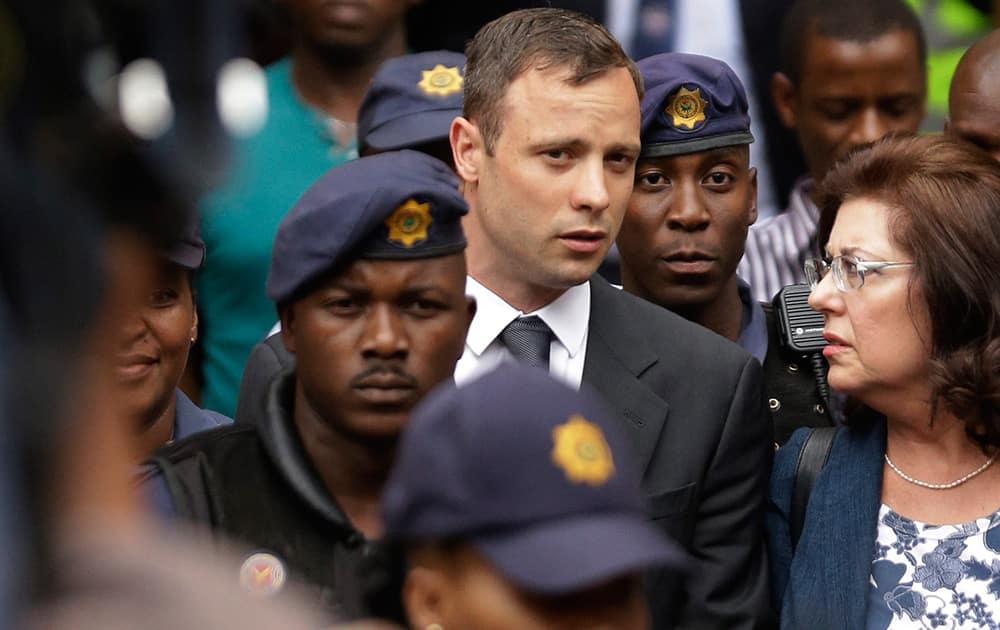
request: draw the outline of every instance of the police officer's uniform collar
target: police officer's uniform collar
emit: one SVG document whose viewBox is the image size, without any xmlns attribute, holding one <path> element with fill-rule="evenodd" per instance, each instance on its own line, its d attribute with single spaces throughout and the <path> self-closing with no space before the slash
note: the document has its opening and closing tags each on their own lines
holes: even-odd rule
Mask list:
<svg viewBox="0 0 1000 630">
<path fill-rule="evenodd" d="M 763 365 L 769 344 L 766 317 L 762 307 L 753 297 L 750 285 L 737 276 L 737 283 L 739 295 L 743 308 L 740 333 L 736 343 L 751 354 Z"/>
<path fill-rule="evenodd" d="M 275 467 L 300 498 L 324 518 L 344 529 L 345 533 L 352 534 L 356 531 L 321 481 L 309 460 L 294 426 L 292 411 L 294 407 L 295 373 L 293 365 L 277 375 L 270 383 L 265 402 L 265 414 L 258 430 L 262 442 Z"/>
</svg>

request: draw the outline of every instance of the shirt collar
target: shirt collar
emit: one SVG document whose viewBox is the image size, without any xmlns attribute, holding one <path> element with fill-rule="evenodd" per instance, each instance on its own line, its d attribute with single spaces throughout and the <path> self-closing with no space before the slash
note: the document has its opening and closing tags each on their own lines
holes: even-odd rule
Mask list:
<svg viewBox="0 0 1000 630">
<path fill-rule="evenodd" d="M 570 288 L 552 302 L 530 313 L 525 313 L 515 308 L 472 277 L 467 276 L 466 292 L 477 300 L 477 310 L 469 331 L 466 342 L 468 347 L 476 356 L 480 356 L 500 334 L 507 325 L 518 317 L 534 315 L 542 319 L 565 348 L 571 358 L 583 350 L 589 321 L 591 290 L 589 281 Z"/>
<path fill-rule="evenodd" d="M 307 455 L 299 434 L 294 425 L 293 413 L 296 377 L 294 367 L 288 367 L 274 377 L 268 386 L 264 418 L 256 429 L 266 452 L 284 480 L 300 498 L 325 519 L 340 528 L 342 535 L 348 536 L 355 532 L 354 528 L 320 479 Z"/>
<path fill-rule="evenodd" d="M 749 284 L 737 277 L 738 291 L 743 306 L 743 313 L 740 333 L 736 343 L 749 352 L 763 364 L 766 357 L 768 342 L 768 334 L 766 320 L 763 309 L 759 303 L 753 299 Z"/>
<path fill-rule="evenodd" d="M 206 430 L 221 425 L 216 419 L 193 403 L 178 387 L 175 391 L 175 420 L 171 441 L 180 440 L 194 433 Z"/>
</svg>

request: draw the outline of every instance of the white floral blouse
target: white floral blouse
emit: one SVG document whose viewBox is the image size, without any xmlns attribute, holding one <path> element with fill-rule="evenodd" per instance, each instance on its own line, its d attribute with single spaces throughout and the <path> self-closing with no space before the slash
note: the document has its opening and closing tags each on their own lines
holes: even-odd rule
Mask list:
<svg viewBox="0 0 1000 630">
<path fill-rule="evenodd" d="M 870 581 L 866 630 L 945 628 L 1000 629 L 1000 510 L 989 516 L 958 525 L 931 525 L 913 521 L 893 512 L 888 506 L 881 505 L 876 545 Z"/>
</svg>

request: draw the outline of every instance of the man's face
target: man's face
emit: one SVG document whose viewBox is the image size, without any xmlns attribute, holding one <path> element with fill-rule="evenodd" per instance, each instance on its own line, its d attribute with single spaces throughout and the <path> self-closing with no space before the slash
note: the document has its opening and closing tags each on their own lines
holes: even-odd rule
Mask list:
<svg viewBox="0 0 1000 630">
<path fill-rule="evenodd" d="M 404 18 L 407 9 L 413 4 L 412 0 L 284 0 L 296 29 L 315 45 L 343 48 L 364 48 L 375 45 L 397 29 Z"/>
<path fill-rule="evenodd" d="M 470 148 L 462 160 L 461 141 L 456 149 L 457 167 L 467 186 L 472 209 L 468 220 L 470 274 L 496 289 L 505 286 L 563 289 L 582 283 L 594 273 L 617 234 L 631 190 L 636 156 L 639 150 L 639 99 L 629 71 L 617 67 L 577 85 L 567 84 L 568 69 L 550 68 L 544 70 L 530 69 L 512 82 L 502 102 L 502 123 L 492 156 L 487 154 L 476 126 L 469 124 Z"/>
<path fill-rule="evenodd" d="M 918 129 L 925 112 L 925 73 L 919 61 L 918 42 L 911 33 L 897 29 L 865 43 L 837 40 L 813 32 L 806 40 L 800 83 L 794 87 L 783 74 L 776 75 L 774 85 L 775 104 L 784 124 L 796 130 L 812 177 L 819 182 L 836 161 L 858 146 L 872 142 L 893 131 L 915 133 Z"/>
<path fill-rule="evenodd" d="M 402 428 L 411 410 L 435 385 L 452 378 L 454 367 L 464 348 L 464 340 L 475 309 L 473 301 L 465 296 L 465 267 L 463 253 L 419 260 L 358 260 L 326 280 L 307 295 L 282 309 L 282 332 L 287 349 L 296 355 L 296 375 L 306 400 L 319 417 L 342 432 L 361 437 L 395 437 Z"/>
<path fill-rule="evenodd" d="M 636 168 L 635 185 L 617 242 L 622 262 L 622 278 L 626 290 L 670 309 L 701 308 L 711 304 L 732 280 L 743 252 L 748 227 L 756 218 L 756 170 L 749 167 L 749 151 L 745 145 L 676 156 L 641 159 Z"/>
<path fill-rule="evenodd" d="M 997 74 L 991 72 L 979 73 L 971 71 L 965 72 L 957 72 L 953 79 L 949 96 L 949 121 L 946 129 L 949 134 L 976 145 L 990 153 L 1000 163 L 1000 84 Z"/>
</svg>

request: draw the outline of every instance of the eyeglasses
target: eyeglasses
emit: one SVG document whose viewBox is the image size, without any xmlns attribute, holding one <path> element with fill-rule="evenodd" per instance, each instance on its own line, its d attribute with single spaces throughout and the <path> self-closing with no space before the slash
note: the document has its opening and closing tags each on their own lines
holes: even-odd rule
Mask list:
<svg viewBox="0 0 1000 630">
<path fill-rule="evenodd" d="M 841 255 L 828 260 L 817 258 L 807 259 L 804 264 L 806 278 L 811 288 L 814 290 L 832 267 L 834 282 L 838 290 L 845 292 L 855 290 L 863 286 L 866 272 L 878 272 L 887 268 L 896 267 L 913 266 L 914 262 L 867 261 L 859 259 L 853 256 Z"/>
</svg>

